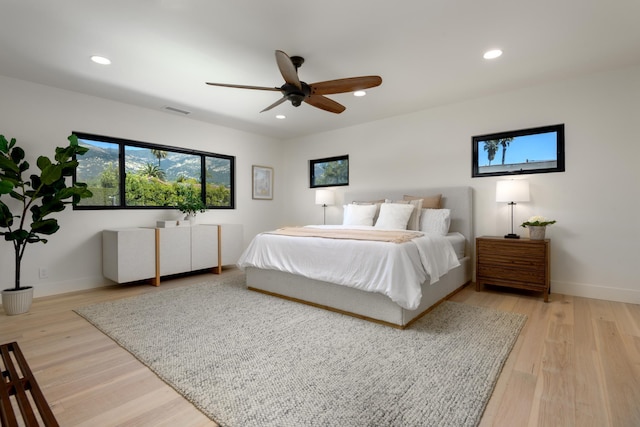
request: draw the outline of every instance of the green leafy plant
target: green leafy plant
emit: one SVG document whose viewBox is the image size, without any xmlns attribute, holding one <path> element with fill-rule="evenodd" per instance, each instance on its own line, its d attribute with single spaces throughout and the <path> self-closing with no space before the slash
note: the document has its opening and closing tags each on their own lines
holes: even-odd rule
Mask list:
<svg viewBox="0 0 640 427">
<path fill-rule="evenodd" d="M 22 290 L 20 282 L 21 263 L 26 247 L 32 243 L 47 243 L 47 236 L 54 234 L 60 229 L 58 221 L 50 215 L 63 211 L 69 204 L 76 205 L 82 198 L 91 197 L 92 193 L 87 188 L 86 184 L 77 182 L 71 186 L 67 186 L 67 178 L 73 175 L 78 165 L 75 155 L 84 155 L 89 149 L 79 146 L 76 135 L 69 136 L 69 145 L 65 147 L 56 147 L 54 161 L 45 156 L 38 157 L 36 162 L 40 173 L 32 173 L 27 179 L 24 175 L 30 170 L 30 165 L 25 159 L 25 151 L 16 144 L 16 139 L 7 140 L 4 135 L 0 135 L 0 235 L 7 241 L 12 243 L 15 254 L 15 281 L 13 290 Z M 14 202 L 9 202 L 8 198 L 14 199 Z M 16 209 L 14 214 L 12 208 Z"/>
<path fill-rule="evenodd" d="M 179 200 L 176 206 L 180 211 L 188 216 L 191 215 L 195 216 L 199 212 L 206 212 L 206 206 L 202 200 L 200 196 L 193 186 L 187 184 L 179 189 Z"/>
<path fill-rule="evenodd" d="M 521 227 L 525 228 L 528 226 L 545 226 L 550 225 L 556 223 L 556 220 L 549 220 L 542 216 L 532 216 L 526 221 L 521 224 Z"/>
</svg>

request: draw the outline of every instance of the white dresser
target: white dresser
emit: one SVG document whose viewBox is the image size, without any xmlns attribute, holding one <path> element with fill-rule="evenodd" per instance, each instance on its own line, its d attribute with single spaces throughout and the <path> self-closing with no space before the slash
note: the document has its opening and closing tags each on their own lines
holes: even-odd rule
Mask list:
<svg viewBox="0 0 640 427">
<path fill-rule="evenodd" d="M 215 273 L 220 273 L 222 266 L 235 264 L 243 251 L 243 226 L 239 224 L 197 224 L 199 225 L 161 228 L 126 228 L 103 230 L 103 276 L 118 283 L 124 283 L 149 279 L 154 285 L 159 286 L 161 277 L 201 270 L 210 269 Z"/>
</svg>

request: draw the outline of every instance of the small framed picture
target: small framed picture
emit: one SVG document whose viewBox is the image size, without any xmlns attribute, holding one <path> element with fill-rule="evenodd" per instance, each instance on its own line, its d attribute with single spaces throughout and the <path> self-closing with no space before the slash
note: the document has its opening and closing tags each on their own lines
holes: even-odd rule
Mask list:
<svg viewBox="0 0 640 427">
<path fill-rule="evenodd" d="M 273 200 L 273 168 L 271 167 L 254 165 L 252 167 L 252 198 L 260 200 Z"/>
</svg>

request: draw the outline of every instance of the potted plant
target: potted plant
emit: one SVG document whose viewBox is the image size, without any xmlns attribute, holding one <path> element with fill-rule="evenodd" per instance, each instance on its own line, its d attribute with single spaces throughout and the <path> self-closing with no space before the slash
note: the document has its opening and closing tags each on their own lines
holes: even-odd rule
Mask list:
<svg viewBox="0 0 640 427">
<path fill-rule="evenodd" d="M 526 221 L 521 224 L 521 227 L 528 228 L 529 230 L 530 239 L 535 240 L 543 240 L 545 237 L 546 226 L 556 223 L 556 220 L 549 220 L 542 216 L 532 216 Z"/>
<path fill-rule="evenodd" d="M 180 196 L 180 199 L 176 206 L 184 215 L 185 213 L 184 220 L 189 222 L 199 212 L 206 212 L 206 206 L 202 200 L 201 196 L 190 186 L 186 186 L 184 190 Z"/>
<path fill-rule="evenodd" d="M 46 236 L 56 233 L 60 227 L 57 221 L 50 215 L 63 211 L 68 204 L 76 204 L 83 198 L 92 196 L 85 183 L 77 183 L 67 186 L 67 178 L 73 175 L 78 165 L 75 155 L 84 155 L 89 149 L 79 146 L 76 135 L 69 136 L 69 145 L 65 147 L 56 147 L 54 161 L 45 156 L 38 157 L 37 161 L 38 173 L 32 173 L 27 179 L 24 175 L 30 170 L 30 165 L 25 159 L 25 151 L 16 144 L 16 139 L 7 140 L 4 135 L 0 135 L 0 236 L 13 245 L 15 266 L 14 287 L 2 291 L 2 302 L 5 313 L 10 315 L 23 313 L 29 310 L 33 295 L 33 287 L 21 285 L 21 264 L 26 247 L 32 243 L 47 243 Z"/>
</svg>

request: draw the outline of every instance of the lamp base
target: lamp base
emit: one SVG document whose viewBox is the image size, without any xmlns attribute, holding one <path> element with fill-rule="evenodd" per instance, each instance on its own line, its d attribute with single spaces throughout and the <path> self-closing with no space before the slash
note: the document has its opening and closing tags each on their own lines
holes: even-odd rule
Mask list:
<svg viewBox="0 0 640 427">
<path fill-rule="evenodd" d="M 511 233 L 504 235 L 504 238 L 519 239 L 520 237 L 519 235 Z"/>
</svg>

